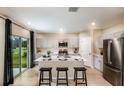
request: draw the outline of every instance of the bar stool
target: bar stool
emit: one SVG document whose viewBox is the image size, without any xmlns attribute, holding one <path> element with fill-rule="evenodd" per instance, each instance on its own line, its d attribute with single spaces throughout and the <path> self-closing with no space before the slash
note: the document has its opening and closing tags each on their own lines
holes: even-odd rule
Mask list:
<svg viewBox="0 0 124 93">
<path fill-rule="evenodd" d="M 76 87 L 77 85 L 78 84 L 85 84 L 87 87 L 87 83 L 86 70 L 88 70 L 84 67 L 74 67 L 74 79 Z M 82 78 L 78 78 L 78 72 L 81 71 L 82 71 Z M 76 82 L 79 80 L 83 80 L 82 81 L 81 83 Z"/>
<path fill-rule="evenodd" d="M 51 86 L 52 78 L 52 68 L 50 67 L 43 67 L 42 68 L 41 67 L 39 71 L 40 71 L 39 86 L 42 84 L 48 84 Z M 48 72 L 49 73 L 49 77 L 48 78 L 44 78 L 44 72 Z M 43 83 L 44 80 L 49 80 L 49 83 Z M 42 83 L 41 82 L 42 80 Z"/>
<path fill-rule="evenodd" d="M 58 67 L 56 68 L 57 72 L 57 83 L 56 84 L 57 86 L 60 85 L 66 84 L 68 87 L 68 75 L 67 70 L 68 72 L 68 67 Z M 66 76 L 65 78 L 60 78 L 59 76 L 59 72 L 65 72 Z M 59 83 L 59 80 L 65 80 L 67 82 L 65 83 Z"/>
</svg>

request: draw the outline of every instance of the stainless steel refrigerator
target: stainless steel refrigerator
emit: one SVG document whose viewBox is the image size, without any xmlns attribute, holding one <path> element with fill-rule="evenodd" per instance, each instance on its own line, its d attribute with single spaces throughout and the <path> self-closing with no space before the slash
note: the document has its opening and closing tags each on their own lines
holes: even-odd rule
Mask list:
<svg viewBox="0 0 124 93">
<path fill-rule="evenodd" d="M 104 61 L 103 68 L 103 77 L 109 82 L 113 85 L 120 86 L 124 85 L 124 38 L 116 38 L 112 39 L 109 39 L 103 40 L 103 63 Z"/>
</svg>

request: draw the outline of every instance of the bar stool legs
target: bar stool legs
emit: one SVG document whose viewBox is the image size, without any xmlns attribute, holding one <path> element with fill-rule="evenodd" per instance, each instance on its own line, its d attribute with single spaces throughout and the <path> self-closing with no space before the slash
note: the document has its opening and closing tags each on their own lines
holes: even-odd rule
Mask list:
<svg viewBox="0 0 124 93">
<path fill-rule="evenodd" d="M 72 81 L 75 81 L 75 69 L 74 72 L 74 80 Z"/>
<path fill-rule="evenodd" d="M 79 84 L 85 84 L 87 87 L 87 82 L 86 69 L 83 67 L 75 67 L 74 70 L 74 76 L 75 86 L 77 86 Z M 56 67 L 57 73 L 57 79 L 56 86 L 66 84 L 68 87 L 68 68 L 66 67 L 58 67 L 57 69 Z M 47 85 L 51 86 L 52 78 L 52 71 L 51 73 L 52 68 L 41 68 L 40 71 L 39 86 L 42 84 L 49 84 Z M 65 73 L 65 77 L 63 78 L 62 78 L 59 76 L 60 72 L 64 72 Z M 79 71 L 82 72 L 82 77 L 80 78 L 78 77 L 78 73 Z M 49 76 L 48 74 L 48 78 L 44 78 L 44 73 L 47 72 L 48 72 Z M 62 83 L 58 81 L 60 80 L 64 80 L 67 82 Z M 48 80 L 50 82 L 46 83 L 43 83 L 44 80 Z M 78 80 L 81 80 L 83 82 L 78 82 Z"/>
<path fill-rule="evenodd" d="M 50 71 L 50 77 L 52 83 L 52 71 Z"/>
<path fill-rule="evenodd" d="M 67 87 L 68 85 L 68 74 L 66 70 L 66 77 Z"/>
<path fill-rule="evenodd" d="M 87 87 L 87 80 L 86 73 L 86 69 L 83 67 L 75 67 L 74 70 L 74 76 L 75 86 L 77 86 L 79 84 L 85 84 Z M 82 71 L 82 78 L 78 78 L 78 72 L 81 71 Z M 80 83 L 78 83 L 78 80 L 82 80 L 82 82 Z"/>
<path fill-rule="evenodd" d="M 52 68 L 42 68 L 41 67 L 40 72 L 39 85 L 40 87 L 41 84 L 49 84 L 49 86 L 51 86 L 52 78 L 52 73 L 51 72 Z M 44 72 L 48 72 L 49 75 L 48 78 L 44 78 Z M 43 83 L 44 80 L 48 80 L 50 82 L 48 83 Z M 42 80 L 42 83 L 41 82 Z"/>
<path fill-rule="evenodd" d="M 57 83 L 56 84 L 57 86 L 60 85 L 66 84 L 68 87 L 68 71 L 67 73 L 68 69 L 67 67 L 59 67 L 55 70 L 57 70 Z M 59 76 L 60 72 L 65 72 L 66 77 L 64 78 L 60 78 Z M 59 80 L 65 80 L 67 82 L 65 83 L 60 83 Z"/>
<path fill-rule="evenodd" d="M 41 80 L 42 78 L 42 83 L 43 81 L 43 74 L 44 74 L 42 70 L 41 72 L 42 76 Z"/>
<path fill-rule="evenodd" d="M 49 70 L 49 84 L 51 87 L 51 72 Z"/>
<path fill-rule="evenodd" d="M 41 83 L 41 76 L 42 72 L 40 70 L 40 74 L 39 83 L 39 87 Z"/>
<path fill-rule="evenodd" d="M 56 86 L 58 86 L 58 81 L 59 75 L 59 71 L 57 71 L 57 81 Z"/>
<path fill-rule="evenodd" d="M 87 82 L 86 71 L 85 72 L 85 79 L 86 85 L 87 87 Z"/>
<path fill-rule="evenodd" d="M 83 83 L 85 78 L 84 77 L 84 72 L 82 70 L 82 81 Z"/>
<path fill-rule="evenodd" d="M 77 70 L 76 72 L 75 75 L 76 73 L 75 77 L 76 83 L 75 84 L 77 87 Z"/>
</svg>

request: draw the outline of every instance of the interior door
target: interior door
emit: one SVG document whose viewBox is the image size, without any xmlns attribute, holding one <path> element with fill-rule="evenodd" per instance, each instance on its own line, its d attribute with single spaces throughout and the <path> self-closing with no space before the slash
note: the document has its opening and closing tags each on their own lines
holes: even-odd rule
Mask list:
<svg viewBox="0 0 124 93">
<path fill-rule="evenodd" d="M 81 45 L 80 49 L 80 53 L 85 60 L 86 58 L 86 62 L 84 62 L 84 65 L 88 66 L 92 66 L 92 63 L 91 58 L 92 60 L 91 55 L 92 57 L 91 52 L 91 37 L 87 36 L 83 38 L 81 38 L 79 42 L 80 42 L 80 47 Z"/>
</svg>

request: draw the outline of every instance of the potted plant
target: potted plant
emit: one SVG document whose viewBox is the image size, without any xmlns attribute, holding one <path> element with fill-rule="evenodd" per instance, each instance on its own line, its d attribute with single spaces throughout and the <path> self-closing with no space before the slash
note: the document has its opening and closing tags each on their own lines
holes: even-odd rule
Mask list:
<svg viewBox="0 0 124 93">
<path fill-rule="evenodd" d="M 51 51 L 47 51 L 48 58 L 49 56 L 50 58 Z"/>
</svg>

